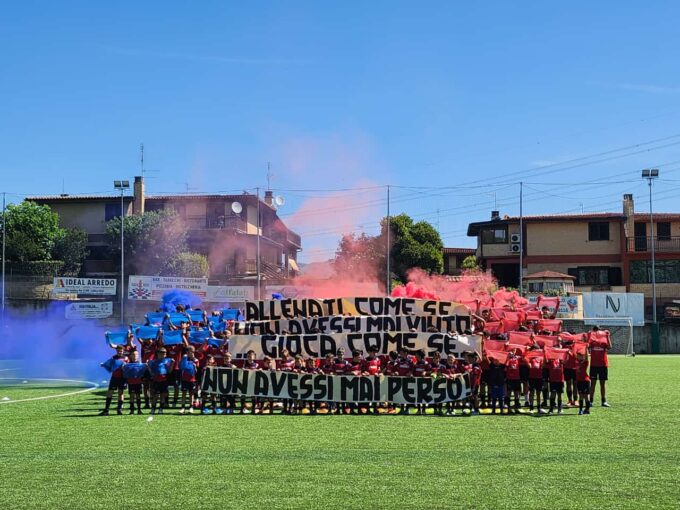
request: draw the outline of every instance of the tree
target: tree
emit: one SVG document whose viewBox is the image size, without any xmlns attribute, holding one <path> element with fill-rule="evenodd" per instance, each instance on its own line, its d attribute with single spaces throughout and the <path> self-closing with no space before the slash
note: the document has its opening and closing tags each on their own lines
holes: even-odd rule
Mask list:
<svg viewBox="0 0 680 510">
<path fill-rule="evenodd" d="M 198 278 L 204 278 L 208 276 L 209 270 L 209 264 L 206 256 L 198 253 L 188 252 L 181 252 L 172 257 L 161 272 L 161 275 Z"/>
<path fill-rule="evenodd" d="M 418 267 L 430 273 L 441 273 L 443 269 L 442 241 L 436 229 L 429 222 L 421 221 L 416 223 L 405 213 L 390 218 L 391 274 L 401 281 L 407 281 L 407 272 L 414 267 Z M 376 276 L 380 282 L 384 280 L 386 269 L 386 244 L 387 222 L 385 218 L 381 222 L 381 233 L 377 236 L 371 236 L 364 233 L 344 235 L 339 242 L 334 261 L 336 272 L 357 276 Z"/>
<path fill-rule="evenodd" d="M 391 251 L 391 270 L 401 281 L 406 281 L 408 271 L 414 267 L 418 267 L 429 273 L 440 274 L 443 270 L 443 243 L 437 230 L 429 223 L 424 221 L 414 222 L 407 214 L 401 214 L 390 218 L 390 229 L 392 246 Z M 381 236 L 385 235 L 387 222 L 383 219 L 383 226 Z"/>
<path fill-rule="evenodd" d="M 474 255 L 468 255 L 463 261 L 461 266 L 463 270 L 464 269 L 474 271 L 479 271 L 479 267 L 476 256 Z"/>
<path fill-rule="evenodd" d="M 59 226 L 59 217 L 47 206 L 28 201 L 17 204 L 11 204 L 6 208 L 6 256 L 8 260 L 23 263 L 27 262 L 51 260 L 52 252 L 56 242 L 63 234 L 63 230 Z"/>
<path fill-rule="evenodd" d="M 381 269 L 385 265 L 386 250 L 381 248 L 379 236 L 370 236 L 365 233 L 360 234 L 347 234 L 342 236 L 335 254 L 334 267 L 336 274 L 351 276 L 356 279 L 364 277 L 372 280 L 374 277 L 378 277 Z"/>
<path fill-rule="evenodd" d="M 164 270 L 170 260 L 178 254 L 187 251 L 187 230 L 186 225 L 174 211 L 166 210 L 147 212 L 139 216 L 127 216 L 124 220 L 125 270 L 127 274 L 135 274 L 158 275 Z M 119 216 L 107 222 L 106 233 L 111 254 L 116 261 L 120 261 L 120 235 L 121 221 Z"/>
<path fill-rule="evenodd" d="M 83 263 L 88 254 L 87 246 L 88 238 L 87 234 L 84 230 L 77 228 L 63 229 L 61 234 L 56 240 L 52 254 L 53 259 L 63 261 L 64 265 L 62 271 L 64 275 L 75 276 L 79 274 Z"/>
</svg>

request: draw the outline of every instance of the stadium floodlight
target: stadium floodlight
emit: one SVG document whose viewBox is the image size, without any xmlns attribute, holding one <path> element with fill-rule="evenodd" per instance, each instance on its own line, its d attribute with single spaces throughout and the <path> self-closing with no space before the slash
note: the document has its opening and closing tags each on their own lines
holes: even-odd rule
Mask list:
<svg viewBox="0 0 680 510">
<path fill-rule="evenodd" d="M 649 187 L 649 200 L 651 237 L 651 259 L 652 265 L 651 269 L 652 291 L 652 300 L 653 328 L 656 328 L 657 318 L 656 293 L 655 261 L 656 239 L 654 232 L 652 190 L 653 180 L 659 177 L 659 169 L 642 169 L 642 178 L 647 179 Z"/>
<path fill-rule="evenodd" d="M 120 316 L 121 324 L 124 324 L 124 301 L 125 297 L 124 266 L 124 196 L 125 190 L 130 188 L 130 184 L 129 180 L 114 180 L 114 188 L 120 191 L 121 201 L 121 222 L 120 231 L 121 269 L 120 268 L 121 275 L 121 279 L 119 293 L 120 291 Z"/>
</svg>

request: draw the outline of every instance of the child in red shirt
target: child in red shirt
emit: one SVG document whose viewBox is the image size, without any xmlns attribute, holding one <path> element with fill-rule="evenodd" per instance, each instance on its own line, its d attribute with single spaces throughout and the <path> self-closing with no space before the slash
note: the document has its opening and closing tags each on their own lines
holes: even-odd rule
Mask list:
<svg viewBox="0 0 680 510">
<path fill-rule="evenodd" d="M 557 401 L 558 414 L 562 414 L 562 394 L 564 390 L 564 365 L 563 361 L 557 359 L 553 359 L 547 362 L 549 374 L 550 398 L 550 407 L 549 412 L 553 413 L 555 406 L 556 397 Z"/>
<path fill-rule="evenodd" d="M 583 353 L 577 354 L 576 381 L 578 391 L 579 407 L 579 415 L 590 414 L 591 403 L 590 400 L 590 378 L 588 374 L 588 361 L 587 354 Z"/>
</svg>

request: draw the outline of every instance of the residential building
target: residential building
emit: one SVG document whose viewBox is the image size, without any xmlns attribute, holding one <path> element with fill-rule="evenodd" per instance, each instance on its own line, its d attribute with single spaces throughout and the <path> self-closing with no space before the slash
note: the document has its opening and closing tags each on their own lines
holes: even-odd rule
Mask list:
<svg viewBox="0 0 680 510">
<path fill-rule="evenodd" d="M 654 213 L 654 237 L 648 214 L 635 214 L 633 196 L 627 193 L 623 199 L 623 212 L 526 216 L 522 218 L 523 228 L 520 234 L 520 217 L 500 216 L 499 211 L 492 211 L 491 220 L 471 223 L 468 228 L 468 236 L 477 237 L 476 255 L 481 266 L 492 271 L 501 285 L 515 287 L 519 286 L 519 257 L 522 250 L 523 275 L 545 271 L 553 271 L 573 276 L 575 290 L 583 292 L 600 290 L 642 292 L 647 297 L 647 305 L 651 304 L 651 244 L 655 242 L 657 295 L 658 303 L 662 304 L 680 296 L 680 214 Z"/>
<path fill-rule="evenodd" d="M 443 275 L 459 276 L 462 272 L 462 262 L 469 256 L 475 256 L 476 252 L 475 248 L 442 248 L 444 266 Z"/>
<path fill-rule="evenodd" d="M 256 259 L 258 231 L 258 199 L 256 195 L 245 193 L 239 195 L 211 194 L 145 195 L 143 178 L 139 176 L 134 180 L 133 195 L 123 197 L 123 215 L 128 216 L 141 214 L 145 211 L 174 210 L 187 225 L 189 250 L 207 255 L 210 264 L 210 279 L 224 281 L 256 277 L 257 266 Z M 39 196 L 25 198 L 36 203 L 47 205 L 58 214 L 62 227 L 78 227 L 87 231 L 89 256 L 85 263 L 84 270 L 86 274 L 114 274 L 119 266 L 110 258 L 105 231 L 107 222 L 121 214 L 121 196 L 113 194 L 104 196 L 63 194 L 58 196 Z M 263 198 L 259 200 L 260 225 L 259 229 L 261 273 L 263 279 L 275 280 L 294 276 L 298 272 L 297 255 L 302 248 L 300 236 L 288 228 L 278 216 L 272 192 L 267 190 Z M 235 202 L 241 206 L 232 207 Z"/>
</svg>

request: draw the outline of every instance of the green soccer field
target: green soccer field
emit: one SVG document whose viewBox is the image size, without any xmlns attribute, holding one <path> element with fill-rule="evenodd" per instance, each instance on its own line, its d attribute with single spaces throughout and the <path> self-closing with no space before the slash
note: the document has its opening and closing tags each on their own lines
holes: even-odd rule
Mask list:
<svg viewBox="0 0 680 510">
<path fill-rule="evenodd" d="M 481 416 L 448 418 L 429 416 L 238 416 L 178 416 L 174 410 L 149 422 L 146 416 L 93 417 L 104 402 L 101 390 L 67 396 L 0 404 L 0 508 L 374 508 L 677 508 L 680 503 L 680 442 L 678 435 L 680 400 L 680 356 L 639 356 L 635 358 L 611 357 L 609 396 L 612 408 L 594 407 L 592 416 L 577 416 L 577 410 L 568 409 L 564 416 Z M 0 397 L 15 400 L 58 395 L 87 389 L 86 384 L 14 380 L 11 370 L 0 373 Z"/>
</svg>

